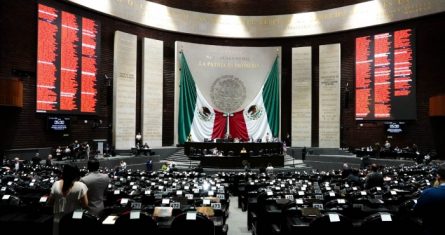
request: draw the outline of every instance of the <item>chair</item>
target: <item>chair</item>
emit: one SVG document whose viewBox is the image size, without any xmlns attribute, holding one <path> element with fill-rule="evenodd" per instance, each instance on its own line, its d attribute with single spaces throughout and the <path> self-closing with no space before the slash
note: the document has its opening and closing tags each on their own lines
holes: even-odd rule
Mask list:
<svg viewBox="0 0 445 235">
<path fill-rule="evenodd" d="M 384 234 L 396 234 L 400 232 L 400 228 L 397 220 L 394 219 L 396 219 L 392 214 L 388 213 L 374 213 L 364 219 L 360 228 L 363 234 L 375 234 L 384 232 Z"/>
<path fill-rule="evenodd" d="M 205 235 L 214 235 L 215 233 L 215 227 L 213 221 L 203 215 L 199 213 L 196 214 L 196 220 L 187 220 L 187 212 L 186 212 L 179 215 L 174 218 L 171 225 L 172 233 L 173 234 L 182 234 Z"/>
<path fill-rule="evenodd" d="M 351 221 L 343 215 L 335 213 L 327 213 L 317 218 L 310 222 L 309 227 L 310 227 L 312 232 L 317 235 L 320 234 L 325 234 L 327 230 L 328 231 L 333 234 L 352 234 L 353 226 Z M 333 215 L 338 216 L 339 221 L 333 222 L 331 222 L 331 216 Z"/>
<path fill-rule="evenodd" d="M 75 235 L 87 233 L 88 234 L 94 234 L 99 233 L 100 229 L 100 226 L 99 219 L 95 216 L 84 211 L 81 219 L 73 219 L 73 213 L 75 213 L 74 211 L 63 216 L 60 221 L 59 226 L 60 226 L 59 233 L 61 235 Z"/>
<path fill-rule="evenodd" d="M 157 234 L 158 229 L 156 223 L 149 214 L 142 212 L 139 215 L 139 219 L 132 219 L 130 216 L 132 211 L 126 211 L 119 216 L 115 223 L 114 229 L 113 230 L 113 234 L 135 234 L 141 231 L 148 234 Z"/>
</svg>

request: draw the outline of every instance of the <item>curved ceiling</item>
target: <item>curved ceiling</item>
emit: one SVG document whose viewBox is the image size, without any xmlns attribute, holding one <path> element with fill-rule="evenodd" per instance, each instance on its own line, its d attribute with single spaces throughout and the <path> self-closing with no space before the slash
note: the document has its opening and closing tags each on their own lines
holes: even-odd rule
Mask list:
<svg viewBox="0 0 445 235">
<path fill-rule="evenodd" d="M 368 1 L 370 0 L 191 0 L 187 1 L 183 0 L 150 0 L 148 1 L 161 4 L 167 6 L 180 9 L 207 13 L 218 14 L 258 16 L 263 15 L 276 15 L 298 13 L 324 10 Z"/>
</svg>

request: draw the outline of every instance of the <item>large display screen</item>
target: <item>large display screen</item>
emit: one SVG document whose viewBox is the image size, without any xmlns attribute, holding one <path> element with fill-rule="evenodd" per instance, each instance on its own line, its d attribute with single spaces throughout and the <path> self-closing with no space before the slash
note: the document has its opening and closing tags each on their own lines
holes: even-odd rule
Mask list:
<svg viewBox="0 0 445 235">
<path fill-rule="evenodd" d="M 404 29 L 395 31 L 356 38 L 355 77 L 355 110 L 356 120 L 409 120 L 416 119 L 416 95 L 415 54 L 415 37 L 413 29 Z"/>
<path fill-rule="evenodd" d="M 47 129 L 51 131 L 58 132 L 69 132 L 70 130 L 70 118 L 56 117 L 47 117 Z"/>
<path fill-rule="evenodd" d="M 97 78 L 100 30 L 99 23 L 97 21 L 49 6 L 39 4 L 38 9 L 38 37 L 36 111 L 45 113 L 94 114 L 96 111 L 97 99 Z"/>
</svg>

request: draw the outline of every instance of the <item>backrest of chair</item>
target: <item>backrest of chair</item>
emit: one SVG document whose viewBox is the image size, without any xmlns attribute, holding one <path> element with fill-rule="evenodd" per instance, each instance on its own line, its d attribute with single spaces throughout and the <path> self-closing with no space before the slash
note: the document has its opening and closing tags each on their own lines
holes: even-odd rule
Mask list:
<svg viewBox="0 0 445 235">
<path fill-rule="evenodd" d="M 351 234 L 352 232 L 353 226 L 351 221 L 343 215 L 335 213 L 334 214 L 338 215 L 338 217 L 339 221 L 331 221 L 332 217 L 331 217 L 329 213 L 325 214 L 320 217 L 316 218 L 310 223 L 311 231 L 315 232 L 315 234 L 318 234 L 325 233 L 325 231 L 329 231 L 333 234 Z"/>
<path fill-rule="evenodd" d="M 74 212 L 66 214 L 62 217 L 59 224 L 60 228 L 60 235 L 71 235 L 85 234 L 83 233 L 90 234 L 94 234 L 98 232 L 99 232 L 99 228 L 100 224 L 98 218 L 88 213 L 83 213 L 82 218 L 80 219 L 73 219 L 73 214 Z"/>
<path fill-rule="evenodd" d="M 138 218 L 131 218 L 131 213 L 133 212 L 127 211 L 126 211 L 119 216 L 115 223 L 115 229 L 116 233 L 114 234 L 136 233 L 142 231 L 149 234 L 156 234 L 157 230 L 157 225 L 156 223 L 151 216 L 145 213 L 135 212 L 138 213 Z"/>
<path fill-rule="evenodd" d="M 392 214 L 388 213 L 374 213 L 364 219 L 361 226 L 361 230 L 366 234 L 374 234 L 378 232 L 382 232 L 386 234 L 389 234 L 394 233 L 399 230 L 399 227 L 396 219 Z"/>
<path fill-rule="evenodd" d="M 196 214 L 196 220 L 187 220 L 187 212 L 185 212 L 175 217 L 172 223 L 171 227 L 173 234 L 182 234 L 205 235 L 213 235 L 215 234 L 215 230 L 214 226 L 213 221 L 203 215 L 199 213 Z"/>
</svg>

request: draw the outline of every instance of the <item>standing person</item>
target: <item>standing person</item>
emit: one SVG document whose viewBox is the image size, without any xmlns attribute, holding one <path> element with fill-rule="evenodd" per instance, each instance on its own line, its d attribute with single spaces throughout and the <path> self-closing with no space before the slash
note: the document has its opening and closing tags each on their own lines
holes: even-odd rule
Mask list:
<svg viewBox="0 0 445 235">
<path fill-rule="evenodd" d="M 417 201 L 416 205 L 414 207 L 414 211 L 421 217 L 423 222 L 424 234 L 433 235 L 439 234 L 443 234 L 443 219 L 441 216 L 445 210 L 445 164 L 441 164 L 438 168 L 436 178 L 438 185 L 437 187 L 432 187 L 424 190 L 421 194 Z"/>
<path fill-rule="evenodd" d="M 72 152 L 69 146 L 66 146 L 65 151 L 64 149 L 64 154 L 67 159 L 72 159 L 72 157 L 71 152 Z"/>
<path fill-rule="evenodd" d="M 271 163 L 268 163 L 268 166 L 266 168 L 266 172 L 268 175 L 272 175 L 273 173 L 274 168 Z"/>
<path fill-rule="evenodd" d="M 86 143 L 85 141 L 84 145 L 84 149 L 86 153 L 86 160 L 89 160 L 90 158 L 90 147 L 87 141 Z"/>
<path fill-rule="evenodd" d="M 72 156 L 73 160 L 78 159 L 80 154 L 81 146 L 78 141 L 79 140 L 75 140 L 73 144 L 72 145 Z"/>
<path fill-rule="evenodd" d="M 249 162 L 247 160 L 243 160 L 242 162 L 244 169 L 246 172 L 250 172 L 251 171 L 251 167 Z"/>
<path fill-rule="evenodd" d="M 153 164 L 152 160 L 148 160 L 146 163 L 146 170 L 147 172 L 151 172 L 153 169 Z"/>
<path fill-rule="evenodd" d="M 59 235 L 59 224 L 60 220 L 64 215 L 72 212 L 75 210 L 83 208 L 88 208 L 87 186 L 83 183 L 78 181 L 80 174 L 79 169 L 75 166 L 65 165 L 62 172 L 62 179 L 55 182 L 52 186 L 50 195 L 48 200 L 48 204 L 53 205 L 54 218 L 53 229 L 53 235 Z"/>
<path fill-rule="evenodd" d="M 121 171 L 125 171 L 127 166 L 126 162 L 122 160 L 120 162 L 120 169 Z"/>
<path fill-rule="evenodd" d="M 303 147 L 302 152 L 302 161 L 305 161 L 306 157 L 307 151 L 306 147 Z"/>
<path fill-rule="evenodd" d="M 58 146 L 55 151 L 57 161 L 61 161 L 62 159 L 62 150 L 61 146 Z"/>
<path fill-rule="evenodd" d="M 291 137 L 289 133 L 287 133 L 285 141 L 287 146 L 291 146 Z"/>
<path fill-rule="evenodd" d="M 142 136 L 140 132 L 139 131 L 136 135 L 135 139 L 136 141 L 136 148 L 139 149 L 142 145 Z"/>
<path fill-rule="evenodd" d="M 52 154 L 48 154 L 47 159 L 45 161 L 45 165 L 48 166 L 52 166 L 53 165 Z"/>
<path fill-rule="evenodd" d="M 99 168 L 100 162 L 96 159 L 89 160 L 87 165 L 89 173 L 80 180 L 82 182 L 88 187 L 88 194 L 87 192 L 89 211 L 97 216 L 100 216 L 104 208 L 104 194 L 107 187 L 110 182 L 110 178 L 105 174 L 99 172 Z"/>
<path fill-rule="evenodd" d="M 17 157 L 15 158 L 14 159 L 14 160 L 10 168 L 17 172 L 23 169 L 24 165 L 23 164 L 23 160 L 22 160 Z"/>
</svg>

